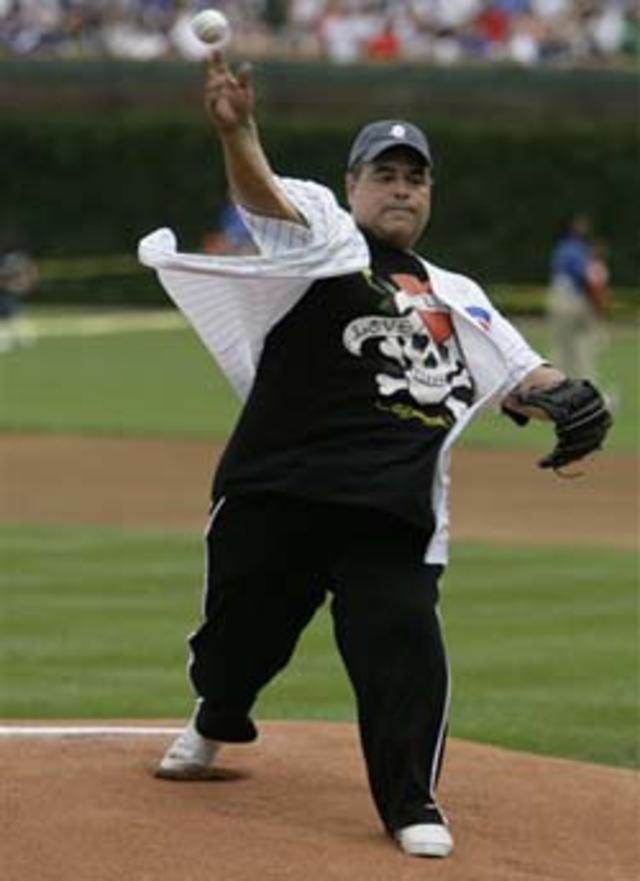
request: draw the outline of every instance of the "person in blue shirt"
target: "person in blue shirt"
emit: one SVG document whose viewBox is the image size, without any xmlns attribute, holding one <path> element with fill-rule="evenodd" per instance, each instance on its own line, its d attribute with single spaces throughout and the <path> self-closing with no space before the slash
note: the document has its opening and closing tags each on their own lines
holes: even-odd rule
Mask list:
<svg viewBox="0 0 640 881">
<path fill-rule="evenodd" d="M 550 281 L 547 308 L 554 351 L 553 355 L 554 363 L 569 377 L 587 377 L 593 381 L 596 377 L 596 362 L 602 339 L 601 322 L 601 312 L 593 295 L 591 282 L 592 264 L 595 259 L 591 235 L 591 222 L 587 215 L 580 213 L 575 215 L 565 224 L 563 232 L 553 248 L 550 263 Z"/>
<path fill-rule="evenodd" d="M 256 253 L 255 244 L 247 227 L 230 197 L 220 211 L 218 217 L 217 226 L 215 230 L 204 232 L 202 247 L 205 253 L 221 255 L 236 255 Z"/>
</svg>

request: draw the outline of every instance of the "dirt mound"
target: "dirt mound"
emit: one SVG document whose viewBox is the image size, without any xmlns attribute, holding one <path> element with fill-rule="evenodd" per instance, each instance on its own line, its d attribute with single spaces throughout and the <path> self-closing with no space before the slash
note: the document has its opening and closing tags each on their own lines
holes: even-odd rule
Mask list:
<svg viewBox="0 0 640 881">
<path fill-rule="evenodd" d="M 436 877 L 442 881 L 627 881 L 640 876 L 640 862 L 634 839 L 637 832 L 637 775 L 633 772 L 533 756 L 452 740 L 441 795 L 456 837 L 456 851 L 449 860 L 433 862 L 406 857 L 382 834 L 368 795 L 354 727 L 345 723 L 270 722 L 261 724 L 262 737 L 255 745 L 226 748 L 220 764 L 239 772 L 233 780 L 182 783 L 154 780 L 149 772 L 171 735 L 64 737 L 0 737 L 0 758 L 5 795 L 0 805 L 4 881 L 228 881 L 407 881 Z"/>
</svg>

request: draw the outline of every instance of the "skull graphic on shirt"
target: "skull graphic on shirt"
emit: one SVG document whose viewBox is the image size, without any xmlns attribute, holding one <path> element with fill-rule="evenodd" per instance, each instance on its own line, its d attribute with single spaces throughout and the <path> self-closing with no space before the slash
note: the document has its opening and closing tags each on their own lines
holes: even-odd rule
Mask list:
<svg viewBox="0 0 640 881">
<path fill-rule="evenodd" d="M 455 419 L 468 408 L 468 403 L 452 394 L 455 388 L 466 389 L 470 387 L 470 380 L 468 372 L 461 361 L 456 360 L 450 346 L 445 343 L 436 344 L 429 336 L 416 334 L 409 337 L 397 337 L 385 340 L 380 345 L 380 353 L 393 360 L 401 367 L 402 375 L 381 372 L 376 375 L 379 393 L 386 398 L 404 390 L 419 405 L 444 406 L 451 411 Z"/>
<path fill-rule="evenodd" d="M 377 321 L 371 316 L 351 322 L 344 335 L 345 344 L 352 354 L 359 354 L 365 338 L 375 338 L 382 368 L 375 376 L 378 392 L 386 400 L 402 398 L 421 408 L 443 413 L 451 424 L 469 407 L 473 394 L 473 384 L 460 350 L 448 311 L 437 302 L 429 290 L 428 283 L 412 276 L 394 275 L 393 280 L 400 290 L 391 291 L 384 312 L 393 311 L 397 318 Z"/>
</svg>

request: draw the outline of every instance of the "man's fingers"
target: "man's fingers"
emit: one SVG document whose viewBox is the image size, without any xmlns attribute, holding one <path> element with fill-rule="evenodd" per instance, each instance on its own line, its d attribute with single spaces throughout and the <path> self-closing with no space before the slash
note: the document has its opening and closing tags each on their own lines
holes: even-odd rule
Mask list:
<svg viewBox="0 0 640 881">
<path fill-rule="evenodd" d="M 204 86 L 204 100 L 207 113 L 217 125 L 223 125 L 226 131 L 245 123 L 252 111 L 254 98 L 251 77 L 251 66 L 245 63 L 235 76 L 228 67 L 222 52 L 214 51 L 206 61 L 206 76 Z"/>
<path fill-rule="evenodd" d="M 205 96 L 208 101 L 215 100 L 225 94 L 229 95 L 238 88 L 238 81 L 229 69 L 223 56 L 222 52 L 214 52 L 207 61 L 206 66 L 206 75 L 204 87 Z"/>
<path fill-rule="evenodd" d="M 252 86 L 253 68 L 250 62 L 244 62 L 238 71 L 237 78 L 238 83 L 242 88 L 247 89 Z"/>
<path fill-rule="evenodd" d="M 208 57 L 206 62 L 206 66 L 209 73 L 222 74 L 226 74 L 229 72 L 223 52 L 215 49 Z"/>
</svg>

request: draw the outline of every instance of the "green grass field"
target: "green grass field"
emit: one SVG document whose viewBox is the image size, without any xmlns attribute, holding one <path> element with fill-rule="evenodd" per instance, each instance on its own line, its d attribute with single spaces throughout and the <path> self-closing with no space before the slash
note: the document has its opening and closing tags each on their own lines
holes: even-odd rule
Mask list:
<svg viewBox="0 0 640 881">
<path fill-rule="evenodd" d="M 122 332 L 91 335 L 45 336 L 34 347 L 11 352 L 0 359 L 0 428 L 22 430 L 107 432 L 222 438 L 228 434 L 238 410 L 238 403 L 211 358 L 192 332 L 181 326 L 151 331 L 136 330 L 139 314 L 122 315 Z M 621 402 L 609 443 L 611 449 L 637 449 L 638 439 L 639 332 L 635 327 L 614 326 L 611 331 L 611 342 L 602 360 L 603 386 L 615 389 Z M 524 430 L 515 428 L 508 419 L 486 414 L 464 436 L 462 443 L 507 446 L 547 447 L 549 434 L 547 426 L 533 425 Z M 527 322 L 522 327 L 534 345 L 545 351 L 545 331 L 539 322 Z M 65 313 L 56 313 L 37 320 L 58 334 L 65 332 Z M 66 321 L 70 327 L 79 317 L 71 311 Z"/>
<path fill-rule="evenodd" d="M 443 603 L 454 678 L 453 735 L 535 751 L 618 765 L 635 765 L 638 755 L 637 565 L 634 553 L 617 551 L 504 547 L 470 543 L 458 546 L 444 584 Z M 201 550 L 196 536 L 87 527 L 4 526 L 0 533 L 5 548 L 2 584 L 3 637 L 1 699 L 3 715 L 10 718 L 181 717 L 189 712 L 191 698 L 185 675 L 186 635 L 196 626 L 200 608 Z M 324 608 L 304 636 L 294 663 L 264 693 L 256 711 L 259 718 L 353 719 L 351 693 L 333 645 L 328 611 Z"/>
<path fill-rule="evenodd" d="M 628 766 L 638 763 L 638 558 L 632 553 L 587 547 L 539 548 L 457 543 L 446 580 L 443 603 L 454 676 L 453 735 L 544 753 Z M 185 676 L 185 635 L 197 624 L 203 570 L 198 536 L 99 528 L 18 524 L 0 526 L 2 557 L 0 712 L 7 718 L 183 717 L 191 703 Z M 34 315 L 39 327 L 48 329 L 35 346 L 0 356 L 0 430 L 72 431 L 224 439 L 239 406 L 206 352 L 190 332 L 165 312 L 155 330 L 142 330 L 134 314 L 123 315 L 118 332 L 76 334 L 71 327 L 78 314 L 59 311 Z M 303 639 L 296 662 L 262 696 L 257 715 L 263 718 L 354 718 L 350 690 L 332 644 L 328 612 L 322 611 Z M 638 443 L 638 330 L 633 327 L 614 327 L 603 363 L 604 385 L 616 388 L 621 400 L 609 449 L 632 451 Z M 488 414 L 468 434 L 465 443 L 549 448 L 548 427 L 520 430 Z M 544 328 L 533 322 L 523 328 L 534 344 L 544 349 Z"/>
</svg>

